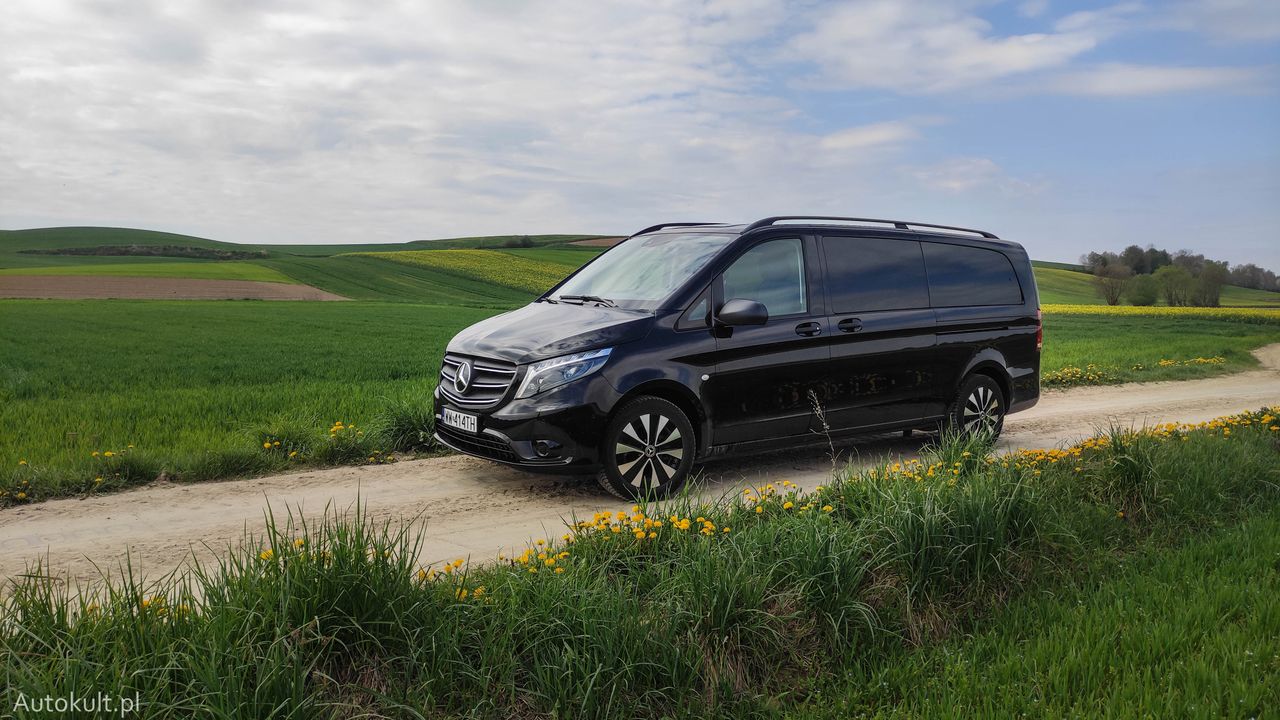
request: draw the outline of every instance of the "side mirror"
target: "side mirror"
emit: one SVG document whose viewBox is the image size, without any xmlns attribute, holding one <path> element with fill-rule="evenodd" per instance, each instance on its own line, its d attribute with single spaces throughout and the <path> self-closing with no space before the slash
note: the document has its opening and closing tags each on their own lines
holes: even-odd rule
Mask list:
<svg viewBox="0 0 1280 720">
<path fill-rule="evenodd" d="M 765 325 L 769 317 L 767 309 L 762 303 L 755 301 L 735 298 L 727 301 L 721 307 L 717 314 L 717 321 L 723 325 L 736 326 Z"/>
</svg>

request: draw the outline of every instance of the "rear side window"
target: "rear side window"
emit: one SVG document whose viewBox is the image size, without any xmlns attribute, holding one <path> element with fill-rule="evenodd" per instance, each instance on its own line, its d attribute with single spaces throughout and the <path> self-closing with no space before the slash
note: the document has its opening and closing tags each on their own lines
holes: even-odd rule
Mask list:
<svg viewBox="0 0 1280 720">
<path fill-rule="evenodd" d="M 979 305 L 1006 305 L 1021 304 L 1023 300 L 1021 289 L 1011 262 L 1001 253 L 989 249 L 927 242 L 923 246 L 933 307 L 949 307 Z"/>
<path fill-rule="evenodd" d="M 771 317 L 802 313 L 807 311 L 804 256 L 801 242 L 797 237 L 766 241 L 750 249 L 734 262 L 723 274 L 723 291 L 725 300 L 736 299 L 754 300 L 763 304 Z"/>
<path fill-rule="evenodd" d="M 924 308 L 929 307 L 929 297 L 920 245 L 918 241 L 881 238 L 823 237 L 822 242 L 826 262 L 828 298 L 835 314 L 871 311 Z"/>
</svg>

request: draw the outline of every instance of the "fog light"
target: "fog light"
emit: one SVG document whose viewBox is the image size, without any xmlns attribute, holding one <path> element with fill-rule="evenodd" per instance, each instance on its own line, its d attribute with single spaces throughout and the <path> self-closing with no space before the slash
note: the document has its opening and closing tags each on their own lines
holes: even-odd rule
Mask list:
<svg viewBox="0 0 1280 720">
<path fill-rule="evenodd" d="M 542 458 L 552 457 L 558 455 L 559 443 L 547 440 L 538 440 L 534 442 L 534 450 L 537 455 Z"/>
</svg>

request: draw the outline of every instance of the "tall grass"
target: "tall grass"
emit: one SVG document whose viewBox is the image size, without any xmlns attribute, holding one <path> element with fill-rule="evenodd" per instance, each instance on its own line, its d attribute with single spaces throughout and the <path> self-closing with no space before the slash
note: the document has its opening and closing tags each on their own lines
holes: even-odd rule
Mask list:
<svg viewBox="0 0 1280 720">
<path fill-rule="evenodd" d="M 920 463 L 894 464 L 837 478 L 829 486 L 804 494 L 787 482 L 748 489 L 742 496 L 700 506 L 687 499 L 576 520 L 562 538 L 536 542 L 517 557 L 479 565 L 418 566 L 420 530 L 413 524 L 373 524 L 360 512 L 330 515 L 310 528 L 286 516 L 211 567 L 142 587 L 127 573 L 108 584 L 105 597 L 78 594 L 36 568 L 10 588 L 0 620 L 0 656 L 8 708 L 18 695 L 60 694 L 94 688 L 142 697 L 149 717 L 749 717 L 773 715 L 807 697 L 819 680 L 850 669 L 873 667 L 907 647 L 929 643 L 970 626 L 1028 586 L 1061 579 L 1094 554 L 1126 550 L 1152 534 L 1179 535 L 1280 503 L 1280 428 L 1271 410 L 1197 427 L 1152 429 L 1142 452 L 1105 435 L 1070 449 L 994 456 L 980 445 L 945 442 Z M 1145 513 L 1120 510 L 1135 493 L 1147 500 Z"/>
</svg>

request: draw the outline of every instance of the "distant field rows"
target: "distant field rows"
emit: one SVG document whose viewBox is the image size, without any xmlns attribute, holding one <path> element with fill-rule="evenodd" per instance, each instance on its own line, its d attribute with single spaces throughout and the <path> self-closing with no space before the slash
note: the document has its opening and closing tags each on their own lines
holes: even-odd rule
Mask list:
<svg viewBox="0 0 1280 720">
<path fill-rule="evenodd" d="M 514 235 L 366 245 L 239 245 L 175 234 L 111 228 L 53 228 L 40 230 L 0 231 L 0 274 L 59 274 L 264 280 L 307 284 L 344 297 L 361 300 L 458 304 L 468 306 L 506 307 L 519 304 L 550 286 L 600 252 L 601 248 L 567 244 L 593 235 L 540 235 L 527 238 L 536 248 L 504 247 L 525 239 Z M 146 245 L 173 245 L 222 250 L 254 250 L 269 253 L 265 259 L 235 262 L 146 257 L 32 255 L 18 252 L 23 249 L 51 250 L 60 248 L 131 244 Z M 1062 263 L 1036 261 L 1035 271 L 1042 304 L 1102 305 L 1089 276 Z M 1225 307 L 1280 307 L 1280 294 L 1229 286 L 1223 289 L 1221 300 Z"/>
<path fill-rule="evenodd" d="M 387 253 L 358 253 L 353 256 L 368 258 L 430 269 L 476 281 L 493 283 L 500 286 L 537 294 L 544 292 L 564 278 L 575 266 L 517 254 L 487 250 L 447 249 L 391 252 Z M 595 256 L 588 251 L 563 251 L 576 254 L 581 263 Z"/>
<path fill-rule="evenodd" d="M 298 281 L 286 274 L 267 266 L 253 262 L 237 261 L 171 261 L 163 262 L 58 265 L 42 267 L 0 268 L 0 275 L 53 276 L 101 276 L 149 278 L 153 277 L 260 281 L 264 282 L 297 283 Z"/>
</svg>

